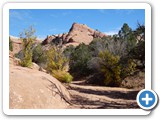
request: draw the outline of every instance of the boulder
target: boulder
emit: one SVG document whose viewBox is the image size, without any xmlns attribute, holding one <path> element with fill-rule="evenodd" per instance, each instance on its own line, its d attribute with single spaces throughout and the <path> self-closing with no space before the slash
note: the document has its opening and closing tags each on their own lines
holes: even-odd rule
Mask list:
<svg viewBox="0 0 160 120">
<path fill-rule="evenodd" d="M 41 43 L 44 45 L 49 44 L 49 43 L 53 41 L 51 40 L 53 40 L 57 37 L 53 35 L 48 35 L 46 39 Z"/>
<path fill-rule="evenodd" d="M 10 66 L 10 71 L 9 76 L 10 74 L 9 87 L 9 108 L 12 109 L 63 109 L 67 108 L 70 103 L 70 95 L 67 89 L 56 79 L 50 75 L 44 72 L 39 71 L 37 70 L 19 66 Z"/>
</svg>

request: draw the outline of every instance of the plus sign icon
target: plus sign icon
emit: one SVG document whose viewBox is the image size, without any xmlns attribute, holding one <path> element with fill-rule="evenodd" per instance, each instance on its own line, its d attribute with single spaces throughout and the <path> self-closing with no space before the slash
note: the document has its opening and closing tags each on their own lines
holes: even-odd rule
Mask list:
<svg viewBox="0 0 160 120">
<path fill-rule="evenodd" d="M 145 110 L 149 110 L 155 107 L 157 103 L 157 95 L 153 90 L 149 90 L 143 89 L 145 90 L 142 90 L 138 93 L 137 98 L 137 102 L 140 107 Z"/>
</svg>

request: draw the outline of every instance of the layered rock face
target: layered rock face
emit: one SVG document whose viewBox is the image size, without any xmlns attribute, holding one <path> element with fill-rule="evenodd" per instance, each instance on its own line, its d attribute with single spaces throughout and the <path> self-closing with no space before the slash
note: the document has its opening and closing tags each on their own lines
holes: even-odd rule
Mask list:
<svg viewBox="0 0 160 120">
<path fill-rule="evenodd" d="M 105 35 L 105 34 L 96 30 L 94 30 L 88 27 L 87 25 L 83 24 L 73 23 L 72 27 L 71 28 L 68 33 L 61 34 L 57 35 L 47 36 L 47 38 L 41 43 L 44 45 L 48 44 L 52 42 L 59 45 L 64 45 L 74 43 L 72 44 L 79 45 L 80 43 L 89 44 L 93 39 L 94 38 L 101 38 L 107 35 Z"/>
</svg>

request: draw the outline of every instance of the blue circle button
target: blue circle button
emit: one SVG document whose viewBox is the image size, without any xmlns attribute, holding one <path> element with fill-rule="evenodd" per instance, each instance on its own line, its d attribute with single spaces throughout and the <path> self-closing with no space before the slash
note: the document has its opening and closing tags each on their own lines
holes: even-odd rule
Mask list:
<svg viewBox="0 0 160 120">
<path fill-rule="evenodd" d="M 152 90 L 148 90 L 144 89 L 140 91 L 137 96 L 137 102 L 140 107 L 145 110 L 149 110 L 155 107 L 157 103 L 157 94 Z"/>
</svg>

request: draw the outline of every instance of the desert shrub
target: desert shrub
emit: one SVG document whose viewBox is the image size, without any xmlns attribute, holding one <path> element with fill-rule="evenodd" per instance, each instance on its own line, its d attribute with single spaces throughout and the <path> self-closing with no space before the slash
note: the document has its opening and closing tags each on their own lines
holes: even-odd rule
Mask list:
<svg viewBox="0 0 160 120">
<path fill-rule="evenodd" d="M 59 80 L 59 81 L 68 83 L 72 81 L 73 77 L 67 72 L 68 68 L 68 60 L 64 55 L 62 51 L 63 50 L 57 47 L 54 47 L 52 48 L 51 49 L 47 51 L 47 60 L 48 58 L 47 65 L 47 69 L 46 67 L 47 72 L 51 74 L 53 76 Z"/>
<path fill-rule="evenodd" d="M 15 52 L 14 57 L 19 58 L 18 55 L 18 53 L 16 53 Z"/>
<path fill-rule="evenodd" d="M 129 53 L 128 55 L 130 59 L 134 59 L 137 60 L 137 64 L 136 62 L 138 68 L 144 69 L 145 67 L 145 41 L 140 41 Z M 139 60 L 140 64 L 138 62 Z"/>
<path fill-rule="evenodd" d="M 83 43 L 81 44 L 75 48 L 74 52 L 71 54 L 69 65 L 70 67 L 70 72 L 75 76 L 80 76 L 78 77 L 82 76 L 85 76 L 89 74 L 90 72 L 90 70 L 87 65 L 88 62 L 91 58 L 91 54 L 89 49 L 88 46 Z"/>
<path fill-rule="evenodd" d="M 121 83 L 126 77 L 131 76 L 137 71 L 137 68 L 138 64 L 144 66 L 145 51 L 144 46 L 145 48 L 145 45 L 143 41 L 137 43 L 137 36 L 144 35 L 144 27 L 142 26 L 138 32 L 134 31 L 126 24 L 124 24 L 121 29 L 117 35 L 101 38 L 97 38 L 92 41 L 89 45 L 89 48 L 91 52 L 92 56 L 90 60 L 88 62 L 88 68 L 92 70 L 92 75 L 90 76 L 101 76 L 103 77 L 99 77 L 100 79 L 97 78 L 95 79 L 92 78 L 92 83 L 101 84 L 103 80 L 104 85 L 111 86 L 120 86 Z"/>
<path fill-rule="evenodd" d="M 100 57 L 93 57 L 88 61 L 87 66 L 91 71 L 96 73 L 100 71 L 100 64 L 99 63 L 101 59 Z"/>
<path fill-rule="evenodd" d="M 57 79 L 61 82 L 70 83 L 73 79 L 73 78 L 68 72 L 60 70 L 53 70 L 51 75 Z"/>
<path fill-rule="evenodd" d="M 122 59 L 121 62 L 122 69 L 121 72 L 121 78 L 123 79 L 127 77 L 127 76 L 131 76 L 135 73 L 136 69 L 136 65 L 137 66 L 134 60 L 135 59 L 131 59 L 127 58 L 128 59 Z"/>
<path fill-rule="evenodd" d="M 32 65 L 32 48 L 31 50 L 33 42 L 36 38 L 34 35 L 35 31 L 35 30 L 32 26 L 27 30 L 23 30 L 25 31 L 21 33 L 20 36 L 20 37 L 23 42 L 23 47 L 22 51 L 23 55 L 20 62 L 20 65 L 24 67 L 31 67 Z"/>
<path fill-rule="evenodd" d="M 75 47 L 72 46 L 65 49 L 64 52 L 65 56 L 70 59 L 69 60 L 70 73 L 75 77 L 83 77 L 90 76 L 90 80 L 89 81 L 98 85 L 115 86 L 120 86 L 122 82 L 126 77 L 131 76 L 137 71 L 137 67 L 141 65 L 142 66 L 144 66 L 145 51 L 144 34 L 144 30 L 145 30 L 144 26 L 142 26 L 138 28 L 134 31 L 125 23 L 122 27 L 118 34 L 101 38 L 94 38 L 92 42 L 89 45 L 81 44 L 79 46 Z M 139 41 L 137 43 L 137 39 L 139 40 L 139 35 L 141 38 L 140 37 L 141 42 Z"/>
<path fill-rule="evenodd" d="M 63 52 L 65 56 L 69 59 L 70 59 L 72 53 L 74 53 L 75 49 L 76 48 L 72 45 L 68 46 L 67 48 L 65 48 Z"/>
<path fill-rule="evenodd" d="M 67 69 L 67 66 L 68 60 L 63 54 L 62 49 L 61 49 L 57 47 L 53 47 L 47 51 L 47 57 L 48 59 L 47 64 L 47 68 L 48 72 L 52 72 L 54 70 L 62 70 L 62 71 Z"/>
<path fill-rule="evenodd" d="M 107 50 L 111 53 L 115 55 L 117 55 L 121 57 L 122 57 L 128 54 L 127 48 L 128 44 L 127 41 L 123 40 L 118 40 L 114 38 L 116 37 L 114 37 L 108 36 L 110 37 L 97 38 L 93 39 L 93 41 L 89 44 L 89 48 L 91 52 L 93 57 L 97 57 L 99 54 L 99 52 Z"/>
<path fill-rule="evenodd" d="M 126 41 L 121 40 L 117 40 L 111 39 L 113 40 L 108 41 L 108 44 L 106 48 L 109 52 L 115 55 L 117 55 L 121 58 L 127 55 L 128 54 L 127 47 L 128 45 Z"/>
<path fill-rule="evenodd" d="M 104 80 L 104 84 L 107 86 L 120 86 L 121 82 L 121 67 L 119 63 L 120 59 L 119 56 L 114 55 L 108 51 L 107 50 L 103 52 L 100 52 L 99 55 L 100 59 L 101 57 L 100 65 L 101 71 L 103 74 L 105 78 Z"/>
<path fill-rule="evenodd" d="M 100 51 L 102 51 L 106 50 L 107 46 L 107 41 L 108 43 L 107 39 L 95 38 L 94 38 L 92 42 L 89 44 L 89 48 L 91 52 L 93 57 L 97 57 Z"/>
<path fill-rule="evenodd" d="M 9 36 L 9 50 L 12 51 L 13 51 L 13 43 L 10 38 Z"/>
<path fill-rule="evenodd" d="M 32 42 L 32 41 L 30 38 L 27 43 L 27 46 L 26 44 L 24 50 L 23 48 L 24 57 L 21 59 L 20 64 L 21 66 L 26 67 L 31 67 L 32 65 L 32 50 L 30 49 Z"/>
<path fill-rule="evenodd" d="M 43 63 L 46 63 L 47 62 L 47 58 L 46 51 L 42 49 L 42 45 L 40 44 L 39 44 L 33 48 L 33 52 L 32 61 L 38 64 L 39 65 Z"/>
<path fill-rule="evenodd" d="M 103 82 L 103 84 L 107 86 L 120 86 L 120 85 L 124 78 L 133 74 L 136 70 L 136 64 L 134 58 L 129 58 L 128 54 L 130 53 L 127 50 L 127 42 L 125 41 L 120 41 L 113 39 L 112 40 L 110 36 L 110 39 L 96 39 L 89 45 L 92 55 L 91 59 L 89 60 L 87 64 L 88 68 L 92 71 L 92 76 L 101 76 L 101 77 L 94 79 L 92 78 L 92 83 L 97 83 L 97 85 L 102 85 L 102 80 Z"/>
</svg>

